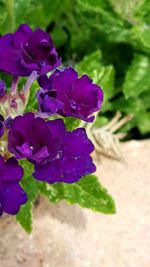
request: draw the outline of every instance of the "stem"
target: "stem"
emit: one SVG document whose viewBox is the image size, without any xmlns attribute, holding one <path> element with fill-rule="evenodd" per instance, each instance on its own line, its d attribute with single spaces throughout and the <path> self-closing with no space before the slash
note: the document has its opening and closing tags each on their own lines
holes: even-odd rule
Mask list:
<svg viewBox="0 0 150 267">
<path fill-rule="evenodd" d="M 110 132 L 113 133 L 114 133 L 129 121 L 133 119 L 134 115 L 133 114 L 129 114 L 120 120 L 110 128 Z"/>
<path fill-rule="evenodd" d="M 22 91 L 27 93 L 30 89 L 32 84 L 38 77 L 37 71 L 33 71 L 28 78 L 25 85 L 23 89 L 24 90 Z"/>
<path fill-rule="evenodd" d="M 10 32 L 13 32 L 15 29 L 15 17 L 14 4 L 14 0 L 6 0 L 6 6 L 8 17 L 8 27 Z"/>
<path fill-rule="evenodd" d="M 14 76 L 12 80 L 11 91 L 10 89 L 11 93 L 16 93 L 19 80 L 19 77 Z"/>
</svg>

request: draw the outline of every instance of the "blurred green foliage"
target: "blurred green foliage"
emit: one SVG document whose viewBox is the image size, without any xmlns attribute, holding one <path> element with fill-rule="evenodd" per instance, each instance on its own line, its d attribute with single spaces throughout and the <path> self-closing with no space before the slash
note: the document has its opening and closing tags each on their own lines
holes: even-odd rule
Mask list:
<svg viewBox="0 0 150 267">
<path fill-rule="evenodd" d="M 121 111 L 124 115 L 131 113 L 135 117 L 121 130 L 130 134 L 129 136 L 133 138 L 142 138 L 146 136 L 150 133 L 150 41 L 150 4 L 149 0 L 122 0 L 118 1 L 114 0 L 51 0 L 0 0 L 0 34 L 12 31 L 22 23 L 27 23 L 34 28 L 38 26 L 46 30 L 51 33 L 59 53 L 62 58 L 64 65 L 72 64 L 79 71 L 80 75 L 86 73 L 103 88 L 105 95 L 104 105 L 100 114 L 97 118 L 96 125 L 102 125 L 108 122 L 117 111 Z"/>
</svg>

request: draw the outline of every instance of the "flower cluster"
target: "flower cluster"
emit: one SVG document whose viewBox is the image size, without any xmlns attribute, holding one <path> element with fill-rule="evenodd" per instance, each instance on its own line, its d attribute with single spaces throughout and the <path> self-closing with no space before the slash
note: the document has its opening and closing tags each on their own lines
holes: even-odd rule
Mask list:
<svg viewBox="0 0 150 267">
<path fill-rule="evenodd" d="M 5 81 L 0 80 L 0 216 L 4 212 L 11 214 L 16 214 L 19 210 L 21 205 L 27 202 L 28 198 L 20 184 L 24 171 L 20 165 L 22 159 L 28 160 L 34 167 L 33 177 L 37 180 L 44 181 L 51 184 L 59 182 L 70 183 L 74 183 L 86 175 L 95 172 L 96 168 L 91 157 L 94 147 L 92 143 L 89 139 L 84 128 L 78 128 L 71 131 L 67 130 L 64 122 L 63 117 L 73 117 L 87 122 L 91 122 L 95 119 L 93 113 L 99 110 L 103 101 L 103 93 L 101 88 L 97 85 L 86 75 L 79 77 L 76 71 L 71 67 L 57 69 L 61 62 L 50 35 L 42 30 L 38 28 L 34 31 L 27 25 L 23 24 L 17 29 L 15 33 L 10 33 L 0 37 L 0 70 L 5 73 L 12 76 L 12 84 L 10 90 L 6 89 Z M 26 106 L 28 102 L 32 83 L 36 80 L 38 81 L 39 87 L 35 96 L 39 109 L 35 112 L 25 112 Z M 20 77 L 27 77 L 26 83 L 21 90 L 17 90 Z M 59 115 L 57 119 L 53 119 L 55 115 Z"/>
</svg>

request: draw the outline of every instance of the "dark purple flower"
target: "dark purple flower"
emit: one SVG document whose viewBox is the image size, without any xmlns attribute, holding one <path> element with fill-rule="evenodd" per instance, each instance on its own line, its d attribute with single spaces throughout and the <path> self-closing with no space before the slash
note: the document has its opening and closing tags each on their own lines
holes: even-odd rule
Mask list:
<svg viewBox="0 0 150 267">
<path fill-rule="evenodd" d="M 35 164 L 35 171 L 33 175 L 36 179 L 47 182 L 51 184 L 58 182 L 73 183 L 77 181 L 84 176 L 91 173 L 95 172 L 96 168 L 90 156 L 91 153 L 94 149 L 94 147 L 90 140 L 88 139 L 84 128 L 79 128 L 71 132 L 66 132 L 65 127 L 62 133 L 63 135 L 62 142 L 59 148 L 57 155 L 53 160 L 49 160 L 46 164 Z M 55 132 L 59 132 L 59 130 L 57 121 L 62 121 L 60 120 L 51 121 L 47 122 L 50 129 Z"/>
<path fill-rule="evenodd" d="M 19 183 L 22 178 L 23 174 L 23 167 L 19 166 L 17 161 L 14 157 L 9 159 L 8 159 L 5 163 L 3 158 L 0 154 L 0 214 L 1 216 L 3 212 L 14 215 L 14 214 L 18 213 L 19 210 L 21 205 L 25 204 L 27 200 L 27 196 L 19 184 Z"/>
<path fill-rule="evenodd" d="M 0 138 L 3 136 L 4 132 L 4 119 L 2 115 L 0 115 Z"/>
<path fill-rule="evenodd" d="M 3 97 L 6 93 L 6 86 L 4 81 L 2 80 L 0 80 L 0 97 Z"/>
<path fill-rule="evenodd" d="M 86 75 L 84 75 L 80 78 L 78 78 L 78 74 L 72 67 L 68 67 L 62 71 L 57 70 L 48 78 L 45 76 L 39 78 L 39 84 L 44 89 L 38 90 L 37 97 L 40 111 L 46 113 L 50 115 L 57 113 L 63 116 L 69 116 L 76 117 L 83 120 L 88 122 L 92 122 L 95 116 L 91 116 L 92 114 L 100 109 L 103 101 L 103 93 L 101 88 L 97 85 L 92 83 L 92 80 Z"/>
<path fill-rule="evenodd" d="M 26 113 L 25 115 L 16 117 L 13 121 L 12 126 L 9 132 L 8 141 L 8 148 L 10 152 L 14 154 L 18 159 L 25 158 L 32 162 L 35 166 L 34 177 L 39 180 L 45 181 L 49 183 L 62 182 L 71 183 L 76 181 L 80 179 L 81 177 L 86 175 L 95 171 L 95 167 L 90 156 L 91 153 L 94 149 L 94 147 L 90 140 L 87 137 L 85 130 L 82 128 L 77 129 L 72 132 L 67 132 L 64 124 L 63 120 L 59 119 L 47 122 L 41 118 L 35 118 L 32 113 Z"/>
<path fill-rule="evenodd" d="M 61 137 L 61 122 L 58 122 L 58 127 L 60 127 L 60 132 L 58 133 L 52 132 L 45 121 L 41 118 L 35 118 L 33 113 L 27 113 L 22 116 L 18 116 L 13 120 L 11 128 L 9 132 L 8 139 L 8 148 L 11 153 L 15 154 L 16 158 L 20 159 L 25 158 L 29 159 L 30 161 L 39 163 L 44 161 L 48 159 L 52 159 L 57 155 L 57 151 L 60 145 L 61 140 L 60 135 Z"/>
<path fill-rule="evenodd" d="M 0 70 L 12 75 L 17 76 L 29 76 L 32 71 L 36 71 L 40 74 L 43 75 L 52 70 L 61 63 L 57 53 L 50 35 L 39 28 L 38 28 L 33 32 L 31 28 L 26 24 L 21 24 L 14 34 L 10 33 L 0 37 Z"/>
</svg>

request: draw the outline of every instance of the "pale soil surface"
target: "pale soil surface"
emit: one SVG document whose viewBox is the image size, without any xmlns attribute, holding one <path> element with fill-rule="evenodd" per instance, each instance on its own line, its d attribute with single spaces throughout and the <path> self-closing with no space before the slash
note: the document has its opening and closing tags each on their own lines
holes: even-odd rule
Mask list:
<svg viewBox="0 0 150 267">
<path fill-rule="evenodd" d="M 115 198 L 117 207 L 117 214 L 109 216 L 96 213 L 86 209 L 82 209 L 77 206 L 68 206 L 65 202 L 55 205 L 50 204 L 47 200 L 41 199 L 40 204 L 34 211 L 34 229 L 32 235 L 27 235 L 15 221 L 12 217 L 3 217 L 0 221 L 0 267 L 150 267 L 150 162 L 150 141 L 144 141 L 140 142 L 132 141 L 121 145 L 125 159 L 124 163 L 117 162 L 109 159 L 103 158 L 99 164 L 97 172 L 103 184 Z"/>
</svg>

